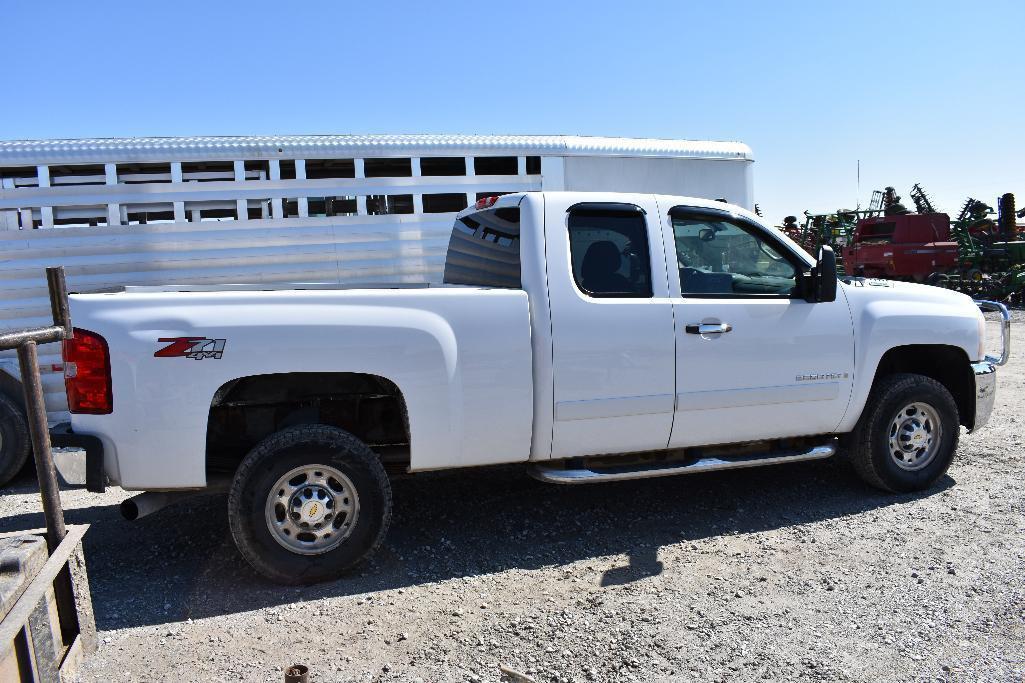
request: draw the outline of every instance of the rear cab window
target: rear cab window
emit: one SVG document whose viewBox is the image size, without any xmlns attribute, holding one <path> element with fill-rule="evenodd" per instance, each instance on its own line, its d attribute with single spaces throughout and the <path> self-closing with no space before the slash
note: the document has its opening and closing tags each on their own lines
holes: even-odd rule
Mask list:
<svg viewBox="0 0 1025 683">
<path fill-rule="evenodd" d="M 520 210 L 518 206 L 505 206 L 478 211 L 456 218 L 449 242 L 444 269 L 443 282 L 447 284 L 502 288 L 521 289 L 520 220 Z"/>
</svg>

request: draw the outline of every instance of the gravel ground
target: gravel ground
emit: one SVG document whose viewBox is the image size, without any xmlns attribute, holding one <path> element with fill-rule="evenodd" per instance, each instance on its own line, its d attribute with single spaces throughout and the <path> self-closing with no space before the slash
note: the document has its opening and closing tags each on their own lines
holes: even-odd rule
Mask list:
<svg viewBox="0 0 1025 683">
<path fill-rule="evenodd" d="M 1023 505 L 1023 315 L 1016 311 L 1016 356 L 1000 373 L 997 409 L 987 430 L 963 437 L 955 465 L 934 490 L 919 495 L 884 496 L 859 483 L 840 460 L 579 488 L 537 484 L 516 467 L 422 475 L 395 481 L 395 519 L 386 543 L 369 566 L 347 580 L 300 589 L 269 585 L 246 566 L 231 543 L 223 496 L 195 497 L 135 523 L 121 521 L 116 508 L 124 492 L 96 496 L 77 489 L 63 492 L 69 523 L 92 523 L 85 544 L 101 646 L 83 667 L 82 680 L 282 680 L 283 667 L 300 661 L 310 666 L 313 681 L 497 681 L 503 664 L 538 681 L 690 681 L 782 680 L 1021 681 L 1025 675 L 1025 509 Z M 0 531 L 43 526 L 33 482 L 25 477 L 0 498 Z"/>
</svg>

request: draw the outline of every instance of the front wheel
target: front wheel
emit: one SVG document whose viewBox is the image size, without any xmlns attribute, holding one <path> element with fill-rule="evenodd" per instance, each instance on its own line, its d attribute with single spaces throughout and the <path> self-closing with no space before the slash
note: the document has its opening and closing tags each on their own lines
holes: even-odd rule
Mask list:
<svg viewBox="0 0 1025 683">
<path fill-rule="evenodd" d="M 382 542 L 391 518 L 391 490 L 389 480 L 378 458 L 368 446 L 354 436 L 338 428 L 321 425 L 301 425 L 277 432 L 258 444 L 245 458 L 237 470 L 229 494 L 229 525 L 239 551 L 254 569 L 271 580 L 287 584 L 305 584 L 337 578 L 367 558 Z"/>
<path fill-rule="evenodd" d="M 913 492 L 930 488 L 945 474 L 952 461 L 959 439 L 959 418 L 957 406 L 950 392 L 939 382 L 923 375 L 900 373 L 879 378 L 873 388 L 861 418 L 851 437 L 849 457 L 855 470 L 864 481 L 882 490 L 893 492 Z"/>
</svg>

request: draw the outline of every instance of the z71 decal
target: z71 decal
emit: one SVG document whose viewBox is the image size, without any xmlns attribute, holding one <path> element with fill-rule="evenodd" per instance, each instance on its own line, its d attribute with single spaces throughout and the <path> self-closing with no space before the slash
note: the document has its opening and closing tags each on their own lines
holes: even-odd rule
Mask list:
<svg viewBox="0 0 1025 683">
<path fill-rule="evenodd" d="M 171 342 L 166 346 L 159 349 L 154 353 L 154 357 L 164 358 L 169 357 L 184 357 L 197 360 L 208 358 L 218 359 L 222 358 L 226 339 L 212 339 L 200 337 L 179 337 L 177 338 L 159 338 L 158 342 Z"/>
</svg>

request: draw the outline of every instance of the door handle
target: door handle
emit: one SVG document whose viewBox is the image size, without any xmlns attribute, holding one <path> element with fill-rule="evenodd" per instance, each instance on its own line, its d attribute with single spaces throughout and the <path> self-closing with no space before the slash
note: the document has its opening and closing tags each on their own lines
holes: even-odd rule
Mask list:
<svg viewBox="0 0 1025 683">
<path fill-rule="evenodd" d="M 731 325 L 726 323 L 720 323 L 718 324 L 689 324 L 685 326 L 685 332 L 689 334 L 708 335 L 716 335 L 730 332 L 733 329 Z"/>
</svg>

